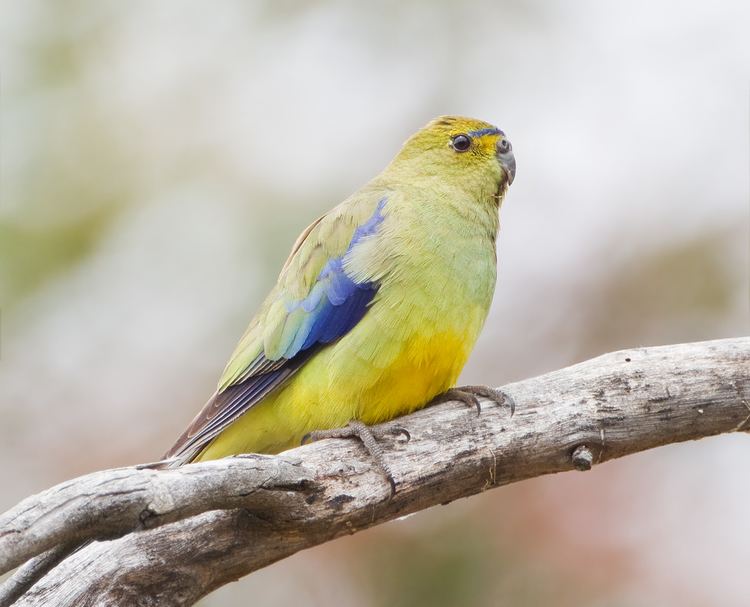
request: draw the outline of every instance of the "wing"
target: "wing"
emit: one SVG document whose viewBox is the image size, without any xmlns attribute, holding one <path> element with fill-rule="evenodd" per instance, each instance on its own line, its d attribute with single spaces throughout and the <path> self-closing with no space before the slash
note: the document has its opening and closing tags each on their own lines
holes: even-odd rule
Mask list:
<svg viewBox="0 0 750 607">
<path fill-rule="evenodd" d="M 375 245 L 385 217 L 386 197 L 369 195 L 350 199 L 317 220 L 301 234 L 283 268 L 277 283 L 237 346 L 222 375 L 216 392 L 165 456 L 182 464 L 195 458 L 206 445 L 241 415 L 286 381 L 319 349 L 343 336 L 355 326 L 365 314 L 378 288 L 377 272 L 348 271 L 346 259 Z"/>
</svg>

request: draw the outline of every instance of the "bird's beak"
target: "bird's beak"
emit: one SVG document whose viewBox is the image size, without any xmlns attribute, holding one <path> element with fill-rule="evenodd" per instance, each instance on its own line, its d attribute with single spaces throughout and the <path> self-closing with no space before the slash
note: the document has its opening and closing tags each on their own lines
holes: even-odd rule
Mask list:
<svg viewBox="0 0 750 607">
<path fill-rule="evenodd" d="M 501 166 L 506 174 L 507 180 L 507 184 L 511 185 L 514 179 L 516 171 L 516 162 L 510 142 L 503 137 L 498 140 L 496 154 Z"/>
<path fill-rule="evenodd" d="M 508 185 L 511 185 L 514 179 L 516 171 L 516 162 L 513 153 L 509 152 L 504 158 L 501 158 L 501 165 L 506 172 Z"/>
</svg>

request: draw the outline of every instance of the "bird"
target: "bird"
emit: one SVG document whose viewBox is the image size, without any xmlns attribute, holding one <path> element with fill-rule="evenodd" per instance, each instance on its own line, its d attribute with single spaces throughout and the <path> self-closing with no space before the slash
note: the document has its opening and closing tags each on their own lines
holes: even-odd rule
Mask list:
<svg viewBox="0 0 750 607">
<path fill-rule="evenodd" d="M 163 458 L 173 466 L 248 453 L 277 453 L 298 445 L 306 438 L 359 437 L 395 488 L 392 473 L 378 442 L 382 435 L 376 425 L 420 409 L 435 400 L 456 399 L 478 406 L 477 395 L 501 402 L 507 395 L 484 386 L 454 387 L 489 313 L 495 289 L 499 209 L 517 170 L 512 145 L 502 130 L 482 120 L 458 116 L 439 116 L 409 138 L 386 168 L 358 191 L 310 224 L 296 240 L 275 284 L 232 353 L 212 396 Z"/>
</svg>

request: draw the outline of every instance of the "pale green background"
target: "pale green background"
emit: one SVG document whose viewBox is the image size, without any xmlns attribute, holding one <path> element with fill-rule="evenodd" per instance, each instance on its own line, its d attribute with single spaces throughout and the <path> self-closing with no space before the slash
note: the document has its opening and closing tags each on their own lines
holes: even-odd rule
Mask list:
<svg viewBox="0 0 750 607">
<path fill-rule="evenodd" d="M 0 374 L 0 510 L 53 483 L 96 469 L 152 460 L 163 452 L 209 395 L 230 350 L 273 280 L 298 231 L 381 169 L 410 133 L 441 112 L 479 116 L 505 129 L 514 144 L 519 169 L 501 216 L 499 285 L 489 320 L 462 380 L 498 384 L 551 370 L 611 349 L 748 334 L 748 116 L 750 104 L 750 4 L 743 2 L 578 1 L 384 2 L 101 1 L 65 2 L 16 0 L 2 2 L 0 289 L 2 312 Z M 297 555 L 211 595 L 202 605 L 508 606 L 645 607 L 748 606 L 750 439 L 736 435 L 662 449 L 600 467 L 590 474 L 564 474 L 501 489 Z"/>
</svg>

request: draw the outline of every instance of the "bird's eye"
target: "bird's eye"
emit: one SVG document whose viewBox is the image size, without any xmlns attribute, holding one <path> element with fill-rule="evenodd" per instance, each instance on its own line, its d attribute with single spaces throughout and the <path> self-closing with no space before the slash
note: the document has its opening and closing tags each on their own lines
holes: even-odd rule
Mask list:
<svg viewBox="0 0 750 607">
<path fill-rule="evenodd" d="M 471 139 L 468 135 L 460 134 L 452 138 L 451 144 L 454 150 L 458 152 L 465 152 L 470 148 L 471 144 Z"/>
<path fill-rule="evenodd" d="M 507 139 L 503 139 L 499 141 L 497 145 L 498 149 L 501 154 L 507 153 L 511 149 L 511 145 L 510 143 Z"/>
</svg>

